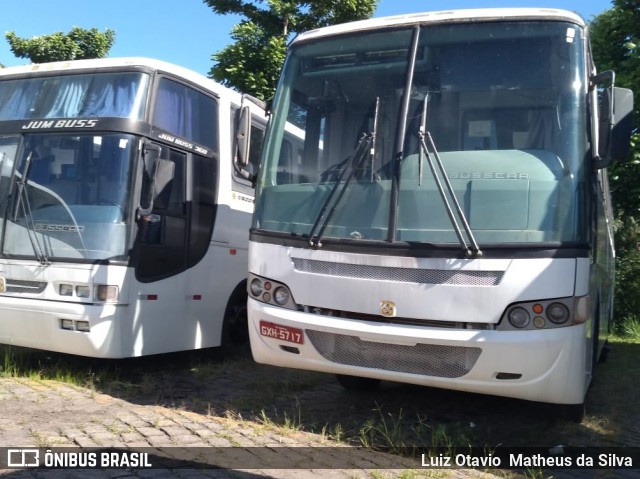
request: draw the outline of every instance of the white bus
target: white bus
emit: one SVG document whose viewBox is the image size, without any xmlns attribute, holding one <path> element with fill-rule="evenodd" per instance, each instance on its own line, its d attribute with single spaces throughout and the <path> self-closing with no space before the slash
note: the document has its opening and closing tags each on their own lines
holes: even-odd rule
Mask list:
<svg viewBox="0 0 640 479">
<path fill-rule="evenodd" d="M 335 373 L 344 387 L 364 389 L 386 380 L 566 405 L 556 409 L 580 417 L 595 361 L 610 329 L 613 304 L 614 247 L 606 165 L 628 153 L 633 98 L 630 91 L 613 87 L 613 72 L 595 75 L 585 22 L 573 13 L 547 9 L 482 9 L 438 12 L 375 19 L 313 30 L 292 41 L 281 77 L 265 139 L 249 246 L 249 331 L 253 355 L 257 362 Z M 281 156 L 287 123 L 304 130 L 303 154 L 284 174 Z"/>
<path fill-rule="evenodd" d="M 254 144 L 250 151 L 258 160 L 266 123 L 263 109 L 245 97 L 189 70 L 149 58 L 86 60 L 0 69 L 0 343 L 93 357 L 120 358 L 220 346 L 230 350 L 248 345 L 246 322 L 246 274 L 248 233 L 253 205 L 253 185 L 234 170 L 232 158 L 237 150 L 236 134 Z"/>
</svg>

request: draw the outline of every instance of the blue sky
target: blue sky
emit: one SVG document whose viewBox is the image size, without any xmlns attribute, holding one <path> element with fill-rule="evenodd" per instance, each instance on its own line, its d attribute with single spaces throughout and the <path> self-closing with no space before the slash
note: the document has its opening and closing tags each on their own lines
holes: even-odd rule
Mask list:
<svg viewBox="0 0 640 479">
<path fill-rule="evenodd" d="M 231 27 L 239 21 L 239 17 L 215 15 L 211 9 L 200 0 L 24 0 L 14 1 L 4 0 L 0 17 L 0 62 L 6 66 L 22 65 L 29 62 L 25 59 L 18 59 L 13 55 L 4 36 L 7 31 L 15 31 L 18 36 L 28 38 L 60 31 L 66 33 L 74 26 L 85 28 L 97 28 L 103 32 L 108 27 L 116 32 L 116 41 L 110 52 L 110 57 L 133 56 L 143 56 L 156 58 L 181 65 L 206 75 L 213 64 L 210 56 L 228 44 Z M 588 20 L 611 7 L 611 0 L 485 0 L 380 0 L 375 17 L 444 9 L 490 7 L 552 7 L 575 11 Z"/>
</svg>

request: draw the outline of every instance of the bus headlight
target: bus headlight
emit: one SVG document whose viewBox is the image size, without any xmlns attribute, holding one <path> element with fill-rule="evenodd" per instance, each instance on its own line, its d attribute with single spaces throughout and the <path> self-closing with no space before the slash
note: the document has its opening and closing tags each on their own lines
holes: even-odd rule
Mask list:
<svg viewBox="0 0 640 479">
<path fill-rule="evenodd" d="M 118 286 L 114 285 L 95 285 L 95 300 L 101 302 L 106 302 L 113 303 L 118 301 L 119 291 Z"/>
<path fill-rule="evenodd" d="M 75 289 L 76 296 L 80 298 L 88 299 L 90 296 L 90 289 L 88 285 L 77 285 Z"/>
<path fill-rule="evenodd" d="M 284 305 L 288 302 L 290 298 L 290 294 L 288 290 L 284 287 L 281 286 L 276 289 L 273 294 L 273 298 L 275 302 L 279 305 Z"/>
<path fill-rule="evenodd" d="M 291 293 L 288 287 L 281 283 L 275 281 L 249 274 L 248 283 L 248 292 L 250 297 L 261 302 L 291 309 L 299 309 L 294 301 Z"/>
<path fill-rule="evenodd" d="M 547 307 L 546 311 L 546 315 L 548 319 L 552 322 L 556 324 L 562 324 L 568 321 L 570 314 L 569 310 L 566 305 L 558 302 L 554 302 Z"/>
<path fill-rule="evenodd" d="M 63 283 L 59 285 L 59 291 L 58 291 L 61 296 L 72 296 L 74 291 L 74 287 L 70 284 Z"/>
<path fill-rule="evenodd" d="M 583 311 L 588 310 L 588 296 L 575 298 L 559 298 L 515 303 L 510 305 L 506 308 L 496 329 L 505 331 L 512 330 L 540 330 L 553 328 L 566 327 L 587 320 Z"/>
<path fill-rule="evenodd" d="M 257 297 L 261 295 L 263 291 L 263 285 L 261 280 L 257 278 L 255 278 L 251 281 L 250 286 L 250 292 L 252 296 Z"/>
<path fill-rule="evenodd" d="M 508 313 L 508 319 L 511 324 L 515 327 L 520 329 L 524 328 L 528 326 L 530 322 L 530 316 L 527 310 L 521 307 L 513 307 Z"/>
</svg>

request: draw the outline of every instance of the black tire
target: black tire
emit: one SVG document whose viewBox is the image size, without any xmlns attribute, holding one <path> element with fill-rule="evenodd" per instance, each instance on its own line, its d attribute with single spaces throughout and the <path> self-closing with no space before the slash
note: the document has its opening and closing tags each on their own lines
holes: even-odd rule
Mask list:
<svg viewBox="0 0 640 479">
<path fill-rule="evenodd" d="M 554 405 L 551 407 L 556 407 L 560 409 L 558 409 L 560 418 L 570 422 L 577 423 L 581 423 L 585 416 L 586 412 L 585 402 L 578 404 L 568 404 Z"/>
<path fill-rule="evenodd" d="M 599 363 L 606 363 L 607 361 L 610 350 L 610 346 L 606 343 L 603 348 L 600 354 L 600 356 L 598 360 Z"/>
<path fill-rule="evenodd" d="M 381 381 L 379 379 L 359 377 L 354 376 L 342 375 L 336 375 L 338 381 L 341 386 L 346 390 L 350 392 L 370 392 L 375 391 L 378 387 Z"/>
<path fill-rule="evenodd" d="M 223 323 L 221 338 L 221 349 L 224 357 L 241 357 L 250 355 L 250 348 L 247 313 L 247 301 L 246 284 L 242 284 L 236 288 L 227 306 Z"/>
</svg>

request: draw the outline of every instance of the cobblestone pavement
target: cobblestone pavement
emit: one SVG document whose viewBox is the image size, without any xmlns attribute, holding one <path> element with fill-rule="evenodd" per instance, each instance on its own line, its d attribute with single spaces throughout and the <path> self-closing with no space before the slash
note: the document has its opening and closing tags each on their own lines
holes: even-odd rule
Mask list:
<svg viewBox="0 0 640 479">
<path fill-rule="evenodd" d="M 387 383 L 374 394 L 354 396 L 345 392 L 330 375 L 261 366 L 246 360 L 222 362 L 209 359 L 186 363 L 174 356 L 158 360 L 132 360 L 94 363 L 84 359 L 75 359 L 89 379 L 86 388 L 59 381 L 22 378 L 0 378 L 0 455 L 8 448 L 149 448 L 160 451 L 209 451 L 216 447 L 239 452 L 253 448 L 286 456 L 277 467 L 290 461 L 301 469 L 265 468 L 244 456 L 227 469 L 204 468 L 205 462 L 193 459 L 186 468 L 154 469 L 44 469 L 0 470 L 1 479 L 57 479 L 87 477 L 91 479 L 170 478 L 307 479 L 389 479 L 518 477 L 519 471 L 499 470 L 493 475 L 477 470 L 436 470 L 420 468 L 419 460 L 349 448 L 349 457 L 340 456 L 341 469 L 328 469 L 327 460 L 317 457 L 317 451 L 336 453 L 344 444 L 330 438 L 356 436 L 369 427 L 390 435 L 398 428 L 428 448 L 438 436 L 442 442 L 519 446 L 534 445 L 599 446 L 640 446 L 640 367 L 616 362 L 623 357 L 636 357 L 640 345 L 625 345 L 629 349 L 600 367 L 586 403 L 590 416 L 581 424 L 574 425 L 553 419 L 552 409 L 509 399 Z M 544 479 L 607 478 L 640 478 L 640 470 L 564 470 L 551 473 L 535 467 L 528 476 Z M 99 373 L 117 364 L 115 379 L 101 381 Z M 35 362 L 46 369 L 46 354 Z"/>
<path fill-rule="evenodd" d="M 86 388 L 82 388 L 55 381 L 37 381 L 21 378 L 2 378 L 0 382 L 0 447 L 50 449 L 54 452 L 63 448 L 147 448 L 169 451 L 196 450 L 200 448 L 265 448 L 276 454 L 292 454 L 292 448 L 319 448 L 335 445 L 321 434 L 285 430 L 238 419 L 196 413 L 186 410 L 155 405 L 140 405 Z M 384 454 L 372 454 L 356 448 L 349 455 L 350 469 L 305 469 L 305 457 L 298 457 L 296 465 L 304 469 L 244 469 L 240 464 L 232 470 L 202 469 L 195 463 L 193 469 L 76 469 L 0 470 L 3 479 L 56 479 L 81 477 L 96 478 L 191 478 L 196 479 L 230 477 L 241 479 L 276 478 L 310 478 L 337 479 L 415 477 L 444 477 L 449 478 L 494 477 L 477 471 L 446 471 L 412 472 L 407 470 L 417 466 L 418 462 Z M 306 459 L 315 464 L 324 464 L 311 454 Z M 303 449 L 307 454 L 315 449 Z"/>
</svg>

